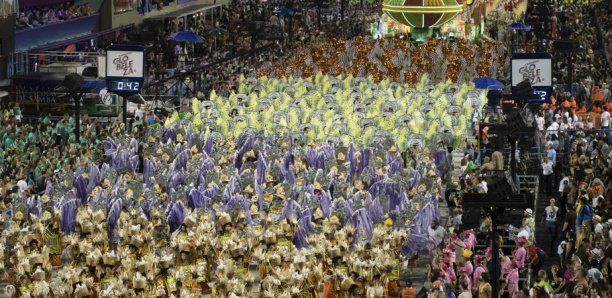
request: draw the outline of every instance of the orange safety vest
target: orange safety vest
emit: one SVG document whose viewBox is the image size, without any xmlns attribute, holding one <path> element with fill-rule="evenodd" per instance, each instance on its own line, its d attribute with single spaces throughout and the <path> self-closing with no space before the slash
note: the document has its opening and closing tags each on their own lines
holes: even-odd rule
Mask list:
<svg viewBox="0 0 612 298">
<path fill-rule="evenodd" d="M 570 106 L 570 104 L 568 100 L 564 100 L 561 104 L 562 107 L 565 108 L 569 108 Z"/>
<path fill-rule="evenodd" d="M 554 111 L 555 111 L 557 102 L 556 98 L 553 96 L 552 95 L 550 101 L 552 102 L 550 103 L 549 108 Z"/>
<path fill-rule="evenodd" d="M 604 90 L 600 88 L 593 87 L 592 91 L 591 95 L 592 93 L 591 99 L 592 97 L 592 101 L 602 101 L 604 97 Z"/>
</svg>

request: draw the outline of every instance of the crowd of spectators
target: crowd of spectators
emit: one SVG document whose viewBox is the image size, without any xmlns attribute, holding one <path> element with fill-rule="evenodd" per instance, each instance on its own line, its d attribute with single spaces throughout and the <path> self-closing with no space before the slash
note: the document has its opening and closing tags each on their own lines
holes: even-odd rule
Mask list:
<svg viewBox="0 0 612 298">
<path fill-rule="evenodd" d="M 365 26 L 354 26 L 345 30 L 338 30 L 338 26 L 342 27 L 341 14 L 338 9 L 325 11 L 320 15 L 322 24 L 318 25 L 318 17 L 316 8 L 304 6 L 295 7 L 295 11 L 300 11 L 300 15 L 290 16 L 278 13 L 278 8 L 288 4 L 283 1 L 270 1 L 261 3 L 256 1 L 234 1 L 229 5 L 223 7 L 219 18 L 215 12 L 215 18 L 211 20 L 209 16 L 187 18 L 187 25 L 180 19 L 167 22 L 161 31 L 158 41 L 148 55 L 148 83 L 169 77 L 181 71 L 204 65 L 230 57 L 241 56 L 227 62 L 208 67 L 205 72 L 200 72 L 200 78 L 191 78 L 193 83 L 197 79 L 202 82 L 199 88 L 192 87 L 188 95 L 193 96 L 199 92 L 206 97 L 213 89 L 222 94 L 236 90 L 239 76 L 252 74 L 271 73 L 279 62 L 284 61 L 304 48 L 308 44 L 322 39 L 339 37 L 349 34 L 358 34 Z M 191 30 L 205 38 L 203 43 L 194 45 L 167 41 L 171 33 L 181 30 Z M 347 9 L 344 20 L 357 20 L 356 24 L 365 24 L 368 20 L 368 13 L 376 9 L 375 5 Z M 253 42 L 249 28 L 254 22 L 260 22 L 264 28 L 258 34 L 257 41 Z M 251 53 L 252 48 L 263 49 Z M 171 90 L 172 93 L 179 93 L 179 90 Z"/>
<path fill-rule="evenodd" d="M 465 215 L 474 217 L 473 213 L 464 213 L 461 193 L 488 193 L 492 186 L 488 186 L 486 177 L 494 170 L 509 170 L 508 160 L 504 161 L 503 147 L 493 148 L 493 153 L 485 151 L 481 153 L 488 156 L 481 159 L 477 149 L 470 144 L 464 151 L 465 156 L 461 163 L 460 191 L 448 196 L 450 216 L 447 223 L 442 222 L 433 224 L 428 232 L 437 245 L 429 272 L 430 279 L 426 286 L 430 291 L 430 297 L 491 297 L 492 267 L 491 229 L 497 228 L 500 233 L 500 277 L 501 285 L 498 297 L 610 297 L 609 287 L 612 280 L 612 136 L 610 129 L 610 99 L 607 91 L 598 105 L 601 109 L 582 118 L 578 114 L 586 112 L 586 108 L 572 97 L 544 105 L 534 118 L 537 129 L 535 144 L 541 144 L 540 154 L 536 154 L 539 166 L 540 184 L 538 204 L 546 207 L 525 209 L 521 225 L 514 227 L 505 223 L 502 229 L 492 226 L 491 214 L 482 214 L 477 228 L 464 227 Z M 527 157 L 518 153 L 519 160 Z"/>
<path fill-rule="evenodd" d="M 0 197 L 6 198 L 13 194 L 18 194 L 18 189 L 30 185 L 33 194 L 44 190 L 47 178 L 81 170 L 93 161 L 101 160 L 103 152 L 102 142 L 109 136 L 116 136 L 123 132 L 131 133 L 137 140 L 142 140 L 153 134 L 155 125 L 161 122 L 152 111 L 145 111 L 139 107 L 137 111 L 138 115 L 130 121 L 127 131 L 118 119 L 108 122 L 101 118 L 94 119 L 85 114 L 81 115 L 80 135 L 78 143 L 74 133 L 76 120 L 75 115 L 65 114 L 60 118 L 53 117 L 49 114 L 43 114 L 37 119 L 29 118 L 22 116 L 19 104 L 4 104 L 1 109 L 2 113 L 0 117 L 0 177 Z"/>
<path fill-rule="evenodd" d="M 611 67 L 609 57 L 606 51 L 609 44 L 610 21 L 608 17 L 612 11 L 608 2 L 604 1 L 592 5 L 576 4 L 571 4 L 555 6 L 553 15 L 551 19 L 551 47 L 557 40 L 575 40 L 577 47 L 573 53 L 573 57 L 560 51 L 551 51 L 555 56 L 556 62 L 553 66 L 554 83 L 568 86 L 572 83 L 571 93 L 569 87 L 563 87 L 559 100 L 574 96 L 579 105 L 583 105 L 588 111 L 597 110 L 601 112 L 601 105 L 595 105 L 595 101 L 601 100 L 604 91 L 608 95 L 610 91 Z M 597 92 L 602 91 L 601 95 Z"/>
<path fill-rule="evenodd" d="M 68 1 L 63 3 L 54 5 L 24 8 L 20 9 L 19 14 L 16 19 L 16 29 L 19 30 L 43 26 L 76 18 L 84 16 L 88 16 L 97 13 L 89 4 L 76 5 L 73 1 Z"/>
<path fill-rule="evenodd" d="M 483 215 L 479 229 L 466 229 L 463 225 L 461 196 L 449 197 L 450 217 L 448 222 L 435 222 L 428 231 L 436 246 L 427 284 L 431 297 L 491 297 L 492 253 L 500 254 L 502 289 L 499 297 L 610 297 L 609 285 L 612 280 L 612 169 L 609 90 L 605 83 L 609 78 L 608 65 L 602 55 L 609 36 L 609 7 L 570 5 L 560 7 L 554 14 L 552 32 L 555 39 L 576 38 L 583 47 L 576 56 L 573 79 L 579 83 L 578 91 L 566 94 L 557 89 L 557 101 L 544 107 L 535 119 L 543 148 L 542 159 L 543 195 L 548 205 L 542 214 L 526 209 L 519 227 L 506 227 L 509 232 L 501 237 L 505 250 L 493 253 L 488 231 L 494 228 L 490 217 Z M 54 123 L 45 115 L 37 123 L 23 119 L 18 105 L 3 107 L 0 152 L 0 170 L 4 178 L 0 186 L 5 191 L 23 186 L 22 180 L 40 190 L 44 185 L 44 178 L 66 171 L 74 172 L 88 163 L 90 159 L 97 160 L 102 156 L 100 143 L 106 136 L 119 134 L 124 127 L 116 121 L 106 126 L 84 116 L 79 147 L 73 134 L 75 119 L 67 115 Z M 188 58 L 182 61 L 187 68 L 232 56 L 249 50 L 252 46 L 249 35 L 243 34 L 245 21 L 264 21 L 278 27 L 283 36 L 289 35 L 285 17 L 272 14 L 275 2 L 263 5 L 243 1 L 224 8 L 221 18 L 213 24 L 204 19 L 195 19 L 185 26 L 179 22 L 166 24 L 161 39 L 165 41 L 171 33 L 186 27 L 208 37 L 204 44 L 195 46 L 193 50 L 202 60 L 189 62 Z M 200 75 L 203 85 L 198 91 L 206 93 L 213 89 L 222 94 L 227 94 L 237 88 L 238 75 L 267 71 L 280 60 L 285 59 L 305 44 L 322 36 L 332 36 L 338 22 L 337 15 L 325 16 L 322 28 L 317 26 L 315 10 L 311 9 L 293 21 L 293 42 L 279 41 L 270 49 L 212 67 Z M 156 50 L 149 52 L 149 83 L 174 74 L 174 65 L 180 65 L 181 56 L 190 52 L 175 43 L 163 42 L 156 45 Z M 461 171 L 462 191 L 487 193 L 488 189 L 481 174 L 489 159 L 479 165 L 477 151 L 468 147 Z M 151 135 L 153 124 L 160 121 L 154 117 L 150 121 L 143 114 L 132 121 L 130 132 L 142 140 Z M 26 27 L 34 27 L 45 23 L 40 17 L 45 12 L 24 12 L 18 22 Z M 567 62 L 555 65 L 557 82 L 567 82 L 569 78 Z M 550 243 L 537 243 L 535 233 L 550 233 Z M 597 117 L 581 118 L 577 115 L 599 107 Z M 604 39 L 598 38 L 597 27 L 591 20 L 600 21 Z M 57 11 L 47 8 L 47 21 L 58 15 Z M 62 5 L 60 16 L 65 14 L 72 6 Z M 349 13 L 348 17 L 358 17 L 359 13 Z"/>
<path fill-rule="evenodd" d="M 610 153 L 611 135 L 609 130 L 579 128 L 567 129 L 560 117 L 555 117 L 551 122 L 558 122 L 556 126 L 550 123 L 548 131 L 541 131 L 550 140 L 543 154 L 543 171 L 546 176 L 546 168 L 561 175 L 552 175 L 543 187 L 538 203 L 546 206 L 539 214 L 532 209 L 526 209 L 520 226 L 503 225 L 503 229 L 498 228 L 500 245 L 500 282 L 499 297 L 610 297 L 609 285 L 612 280 L 612 158 Z M 433 223 L 428 232 L 436 245 L 426 284 L 430 297 L 492 297 L 492 275 L 493 270 L 490 232 L 492 228 L 492 218 L 487 214 L 483 214 L 478 228 L 470 229 L 463 227 L 464 220 L 461 195 L 451 195 L 449 199 L 450 215 L 447 223 Z M 463 180 L 461 191 L 487 193 L 488 189 L 483 175 L 487 167 L 478 164 L 475 149 L 467 148 L 460 172 Z M 547 242 L 537 242 L 536 234 L 548 234 Z"/>
</svg>

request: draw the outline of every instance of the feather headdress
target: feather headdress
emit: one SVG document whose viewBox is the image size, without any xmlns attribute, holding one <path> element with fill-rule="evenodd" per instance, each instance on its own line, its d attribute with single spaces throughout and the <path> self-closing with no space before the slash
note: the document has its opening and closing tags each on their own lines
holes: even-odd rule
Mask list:
<svg viewBox="0 0 612 298">
<path fill-rule="evenodd" d="M 168 206 L 166 213 L 166 219 L 169 226 L 170 233 L 172 233 L 179 229 L 183 222 L 185 218 L 185 211 L 184 207 L 181 202 L 171 202 Z"/>
<path fill-rule="evenodd" d="M 64 234 L 70 234 L 74 232 L 76 224 L 77 200 L 72 199 L 62 203 L 60 211 L 61 215 L 60 225 L 62 230 Z"/>
</svg>

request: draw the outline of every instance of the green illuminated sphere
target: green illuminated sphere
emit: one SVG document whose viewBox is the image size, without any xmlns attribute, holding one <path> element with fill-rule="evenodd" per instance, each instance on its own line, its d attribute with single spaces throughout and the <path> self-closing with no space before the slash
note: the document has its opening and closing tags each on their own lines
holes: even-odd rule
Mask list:
<svg viewBox="0 0 612 298">
<path fill-rule="evenodd" d="M 454 19 L 463 9 L 462 4 L 463 0 L 385 0 L 383 3 L 383 12 L 389 17 L 395 21 L 408 26 L 416 28 L 425 28 L 438 27 Z"/>
</svg>

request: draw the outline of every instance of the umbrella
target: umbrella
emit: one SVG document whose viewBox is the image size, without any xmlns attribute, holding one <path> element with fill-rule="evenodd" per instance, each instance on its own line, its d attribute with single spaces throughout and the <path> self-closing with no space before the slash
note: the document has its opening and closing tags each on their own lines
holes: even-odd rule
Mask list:
<svg viewBox="0 0 612 298">
<path fill-rule="evenodd" d="M 473 81 L 475 85 L 476 88 L 481 89 L 502 89 L 505 85 L 496 79 L 491 77 L 478 77 L 480 78 L 475 78 Z"/>
<path fill-rule="evenodd" d="M 168 40 L 176 41 L 176 42 L 197 43 L 203 43 L 204 39 L 196 33 L 192 31 L 179 31 L 172 34 L 168 37 Z"/>
<path fill-rule="evenodd" d="M 521 31 L 529 31 L 531 30 L 531 26 L 521 22 L 515 22 L 508 25 L 508 27 L 509 29 Z"/>
<path fill-rule="evenodd" d="M 291 16 L 295 14 L 295 12 L 291 9 L 286 7 L 282 7 L 277 9 L 276 8 L 275 13 L 276 13 L 280 15 L 287 16 Z"/>
</svg>

